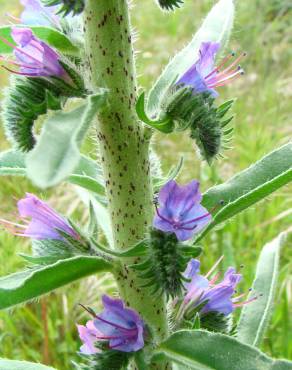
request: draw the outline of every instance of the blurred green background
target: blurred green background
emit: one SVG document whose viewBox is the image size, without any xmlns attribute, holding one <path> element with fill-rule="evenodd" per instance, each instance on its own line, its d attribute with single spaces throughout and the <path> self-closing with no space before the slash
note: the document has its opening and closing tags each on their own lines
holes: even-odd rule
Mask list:
<svg viewBox="0 0 292 370">
<path fill-rule="evenodd" d="M 226 158 L 215 163 L 211 168 L 199 162 L 193 143 L 188 138 L 174 135 L 156 137 L 155 144 L 158 154 L 162 157 L 164 170 L 175 163 L 182 154 L 185 158 L 185 165 L 180 180 L 184 182 L 194 178 L 200 179 L 203 190 L 214 184 L 224 181 L 237 172 L 245 168 L 271 150 L 287 142 L 292 134 L 292 6 L 290 0 L 238 0 L 235 27 L 229 46 L 232 50 L 245 50 L 249 55 L 242 64 L 247 73 L 233 84 L 221 89 L 220 100 L 237 98 L 234 110 L 236 114 L 234 121 L 235 130 L 232 150 L 226 153 Z M 107 277 L 91 278 L 59 290 L 45 298 L 0 314 L 0 356 L 4 357 L 49 363 L 61 370 L 71 369 L 70 360 L 76 358 L 75 352 L 80 344 L 76 331 L 76 322 L 85 322 L 86 316 L 76 304 L 80 302 L 96 307 L 103 291 L 112 287 Z M 292 224 L 292 195 L 291 186 L 281 190 L 258 205 L 241 214 L 213 233 L 204 241 L 205 252 L 202 257 L 203 271 L 209 267 L 223 252 L 226 256 L 224 264 L 243 264 L 244 281 L 241 285 L 240 291 L 247 291 L 252 281 L 258 255 L 263 245 Z M 207 0 L 185 0 L 185 6 L 174 13 L 162 13 L 152 0 L 134 0 L 133 5 L 133 24 L 136 35 L 137 64 L 141 86 L 149 88 L 171 55 L 185 45 L 215 1 Z M 280 280 L 272 322 L 262 346 L 263 350 L 275 357 L 284 357 L 292 359 L 291 316 L 292 299 L 291 246 L 282 250 Z M 23 196 L 26 191 L 32 191 L 50 200 L 51 204 L 68 216 L 72 216 L 82 224 L 87 216 L 72 187 L 62 185 L 53 191 L 42 194 L 23 178 L 0 178 L 0 218 L 12 218 L 16 211 L 15 200 Z M 0 276 L 15 271 L 24 265 L 18 253 L 29 250 L 29 242 L 0 231 Z M 6 12 L 17 15 L 21 8 L 16 0 L 0 0 L 1 11 L 0 20 L 2 24 L 9 23 Z M 0 128 L 0 149 L 4 150 L 9 147 Z M 7 76 L 3 69 L 0 73 L 1 88 L 7 84 Z"/>
</svg>

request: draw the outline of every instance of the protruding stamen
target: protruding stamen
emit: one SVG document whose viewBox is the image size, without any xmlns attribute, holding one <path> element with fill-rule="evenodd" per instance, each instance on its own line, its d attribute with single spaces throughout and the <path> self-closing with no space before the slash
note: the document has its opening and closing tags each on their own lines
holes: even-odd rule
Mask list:
<svg viewBox="0 0 292 370">
<path fill-rule="evenodd" d="M 223 59 L 220 64 L 213 69 L 208 75 L 203 78 L 206 80 L 210 78 L 208 77 L 210 77 L 214 74 L 218 72 L 222 66 L 226 64 L 233 56 L 234 58 L 235 53 L 233 52 L 231 53 L 224 58 Z"/>
<path fill-rule="evenodd" d="M 216 273 L 215 275 L 209 282 L 210 285 L 214 285 L 221 275 L 221 272 Z"/>
<path fill-rule="evenodd" d="M 233 304 L 233 307 L 236 308 L 241 307 L 254 301 L 258 299 L 259 297 L 260 296 L 256 296 L 254 297 L 249 299 L 249 300 L 242 302 Z"/>
<path fill-rule="evenodd" d="M 7 18 L 11 18 L 10 19 L 19 23 L 21 23 L 21 19 L 16 17 L 17 16 L 15 16 L 11 14 L 6 12 L 5 15 Z"/>
<path fill-rule="evenodd" d="M 226 85 L 228 83 L 235 80 L 237 78 L 244 74 L 244 71 L 241 69 L 239 69 L 237 70 L 231 74 L 226 76 L 226 77 L 219 79 L 221 80 L 215 80 L 217 81 L 211 84 L 207 86 L 210 88 L 213 88 Z"/>
<path fill-rule="evenodd" d="M 41 64 L 40 61 L 35 58 L 29 54 L 24 51 L 20 48 L 10 42 L 6 39 L 0 36 L 0 40 L 17 51 L 21 53 L 29 58 L 39 64 Z"/>
<path fill-rule="evenodd" d="M 216 269 L 223 259 L 224 257 L 224 255 L 222 255 L 212 267 L 205 276 L 205 278 L 208 278 Z"/>
<path fill-rule="evenodd" d="M 246 53 L 242 53 L 239 57 L 234 60 L 231 64 L 217 75 L 216 74 L 216 79 L 223 75 L 227 74 L 227 72 L 231 71 L 235 65 L 236 66 L 242 59 L 242 58 L 246 56 Z M 205 80 L 209 79 L 209 77 L 205 77 Z M 206 82 L 208 82 L 207 80 Z"/>
<path fill-rule="evenodd" d="M 97 319 L 109 325 L 122 330 L 130 332 L 136 332 L 137 330 L 138 329 L 132 328 L 126 328 L 117 324 L 102 318 L 103 317 L 98 316 L 92 309 L 87 307 L 80 303 L 79 304 L 80 306 L 87 311 L 90 315 L 96 319 Z"/>
</svg>

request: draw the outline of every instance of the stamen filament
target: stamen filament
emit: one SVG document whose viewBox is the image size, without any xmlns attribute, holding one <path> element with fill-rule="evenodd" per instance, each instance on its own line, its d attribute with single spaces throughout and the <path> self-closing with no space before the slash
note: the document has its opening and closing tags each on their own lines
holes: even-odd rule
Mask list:
<svg viewBox="0 0 292 370">
<path fill-rule="evenodd" d="M 134 332 L 138 331 L 134 328 L 130 329 L 131 328 L 126 328 L 117 324 L 104 319 L 97 315 L 96 314 L 95 318 L 109 325 L 119 329 L 131 332 Z"/>
<path fill-rule="evenodd" d="M 17 51 L 21 53 L 37 63 L 42 66 L 41 62 L 35 58 L 24 51 L 20 48 L 10 42 L 4 38 L 0 36 L 0 40 Z"/>
<path fill-rule="evenodd" d="M 224 58 L 223 59 L 220 64 L 213 69 L 204 79 L 206 80 L 210 77 L 215 73 L 219 71 L 221 67 L 227 63 L 233 56 L 234 58 L 234 53 L 231 53 Z"/>
<path fill-rule="evenodd" d="M 169 224 L 173 225 L 173 222 L 172 222 L 164 217 L 164 216 L 161 215 L 158 208 L 157 204 L 155 204 L 156 211 L 158 216 L 164 221 L 169 223 Z"/>
<path fill-rule="evenodd" d="M 224 255 L 222 255 L 212 267 L 205 276 L 205 278 L 208 278 L 215 270 L 219 264 L 220 264 L 224 257 Z"/>
<path fill-rule="evenodd" d="M 220 74 L 221 74 L 225 73 L 229 71 L 242 60 L 242 58 L 246 56 L 246 53 L 245 52 L 243 53 L 230 64 L 227 68 L 220 72 Z"/>
<path fill-rule="evenodd" d="M 239 71 L 231 77 L 226 78 L 223 80 L 219 81 L 212 85 L 208 85 L 209 88 L 213 88 L 227 85 L 228 83 L 232 82 L 238 78 L 243 74 L 243 70 Z"/>
<path fill-rule="evenodd" d="M 179 225 L 184 226 L 190 224 L 205 218 L 211 215 L 210 214 L 209 212 L 205 214 L 194 219 L 184 222 L 183 222 Z"/>
</svg>

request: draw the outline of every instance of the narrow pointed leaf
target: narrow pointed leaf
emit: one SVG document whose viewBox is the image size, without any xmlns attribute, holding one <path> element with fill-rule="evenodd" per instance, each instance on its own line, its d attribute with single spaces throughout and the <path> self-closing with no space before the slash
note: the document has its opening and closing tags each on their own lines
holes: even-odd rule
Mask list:
<svg viewBox="0 0 292 370">
<path fill-rule="evenodd" d="M 188 45 L 175 56 L 166 67 L 154 85 L 149 94 L 147 105 L 147 115 L 150 117 L 155 117 L 159 116 L 160 107 L 162 99 L 166 91 L 177 77 L 181 75 L 195 63 L 201 43 L 209 41 L 219 42 L 223 48 L 228 39 L 233 25 L 234 9 L 233 0 L 220 0 L 215 5 L 207 16 L 201 27 Z"/>
<path fill-rule="evenodd" d="M 44 266 L 29 270 L 16 273 L 0 278 L 0 309 L 8 308 L 31 300 L 77 280 L 95 273 L 98 273 L 106 271 L 111 271 L 112 267 L 110 263 L 100 258 L 83 256 L 77 256 L 68 259 L 60 260 L 53 264 Z"/>
<path fill-rule="evenodd" d="M 202 204 L 209 209 L 223 201 L 225 205 L 214 215 L 213 220 L 197 240 L 198 241 L 212 229 L 216 225 L 227 220 L 268 196 L 275 191 L 292 181 L 292 143 L 288 143 L 265 156 L 260 160 L 248 168 L 233 177 L 225 183 L 212 187 L 204 194 Z"/>
<path fill-rule="evenodd" d="M 286 238 L 286 234 L 280 234 L 280 235 L 264 247 L 261 253 L 258 261 L 255 279 L 252 286 L 252 290 L 248 298 L 249 299 L 255 296 L 261 296 L 254 304 L 246 305 L 242 310 L 238 326 L 237 327 L 237 338 L 242 342 L 258 347 L 261 343 L 266 329 L 269 323 L 275 302 L 274 301 L 277 285 L 279 265 L 280 250 Z"/>
<path fill-rule="evenodd" d="M 93 195 L 89 193 L 89 192 L 85 190 L 80 188 L 81 189 L 76 189 L 77 192 L 83 202 L 87 207 L 88 209 L 91 206 L 96 218 L 96 221 L 105 236 L 108 243 L 111 248 L 113 247 L 114 243 L 113 235 L 111 227 L 111 223 L 107 208 Z"/>
<path fill-rule="evenodd" d="M 153 183 L 154 181 L 154 190 L 155 192 L 159 191 L 161 187 L 167 183 L 168 181 L 176 179 L 183 167 L 184 159 L 183 155 L 179 160 L 177 164 L 178 165 L 173 166 L 165 176 L 166 177 L 160 178 L 154 178 Z"/>
<path fill-rule="evenodd" d="M 189 369 L 198 370 L 288 370 L 292 370 L 292 362 L 281 360 L 275 360 L 267 356 L 255 348 L 242 343 L 231 337 L 221 334 L 198 330 L 185 330 L 174 333 L 165 342 L 161 343 L 157 350 L 162 355 L 168 359 L 180 365 L 185 366 Z"/>
<path fill-rule="evenodd" d="M 35 36 L 48 44 L 52 47 L 62 52 L 69 54 L 78 55 L 79 53 L 79 48 L 74 45 L 66 35 L 54 28 L 49 27 L 45 26 L 25 26 L 26 28 L 30 28 L 33 32 Z M 0 29 L 0 36 L 8 41 L 13 44 L 15 44 L 11 36 L 11 31 L 14 26 L 2 26 Z M 13 48 L 0 40 L 0 54 L 9 54 L 13 52 Z"/>
<path fill-rule="evenodd" d="M 93 240 L 92 241 L 95 246 L 103 252 L 104 252 L 117 257 L 124 258 L 142 256 L 146 254 L 147 252 L 147 241 L 146 239 L 141 241 L 135 245 L 133 247 L 120 252 L 112 250 L 109 249 L 104 247 L 100 244 Z"/>
<path fill-rule="evenodd" d="M 27 172 L 28 176 L 35 184 L 41 188 L 46 188 L 56 185 L 68 177 L 78 165 L 81 157 L 79 150 L 86 133 L 90 126 L 97 112 L 105 100 L 105 91 L 88 98 L 87 103 L 69 112 L 58 112 L 54 114 L 45 122 L 40 136 L 34 149 L 29 152 L 26 157 Z"/>
</svg>

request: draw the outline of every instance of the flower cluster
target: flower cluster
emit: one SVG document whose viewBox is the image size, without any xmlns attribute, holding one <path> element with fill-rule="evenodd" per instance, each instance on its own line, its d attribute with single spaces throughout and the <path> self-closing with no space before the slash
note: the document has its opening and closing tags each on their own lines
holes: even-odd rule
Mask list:
<svg viewBox="0 0 292 370">
<path fill-rule="evenodd" d="M 93 320 L 88 321 L 85 326 L 81 325 L 78 325 L 79 336 L 83 343 L 80 349 L 81 352 L 85 354 L 94 354 L 100 352 L 96 346 L 97 342 L 108 343 L 108 348 L 124 352 L 135 352 L 144 347 L 145 326 L 140 316 L 135 310 L 126 307 L 123 301 L 119 299 L 114 299 L 105 295 L 102 298 L 104 309 L 100 314 L 96 314 L 89 310 L 89 313 L 93 316 Z"/>
</svg>

